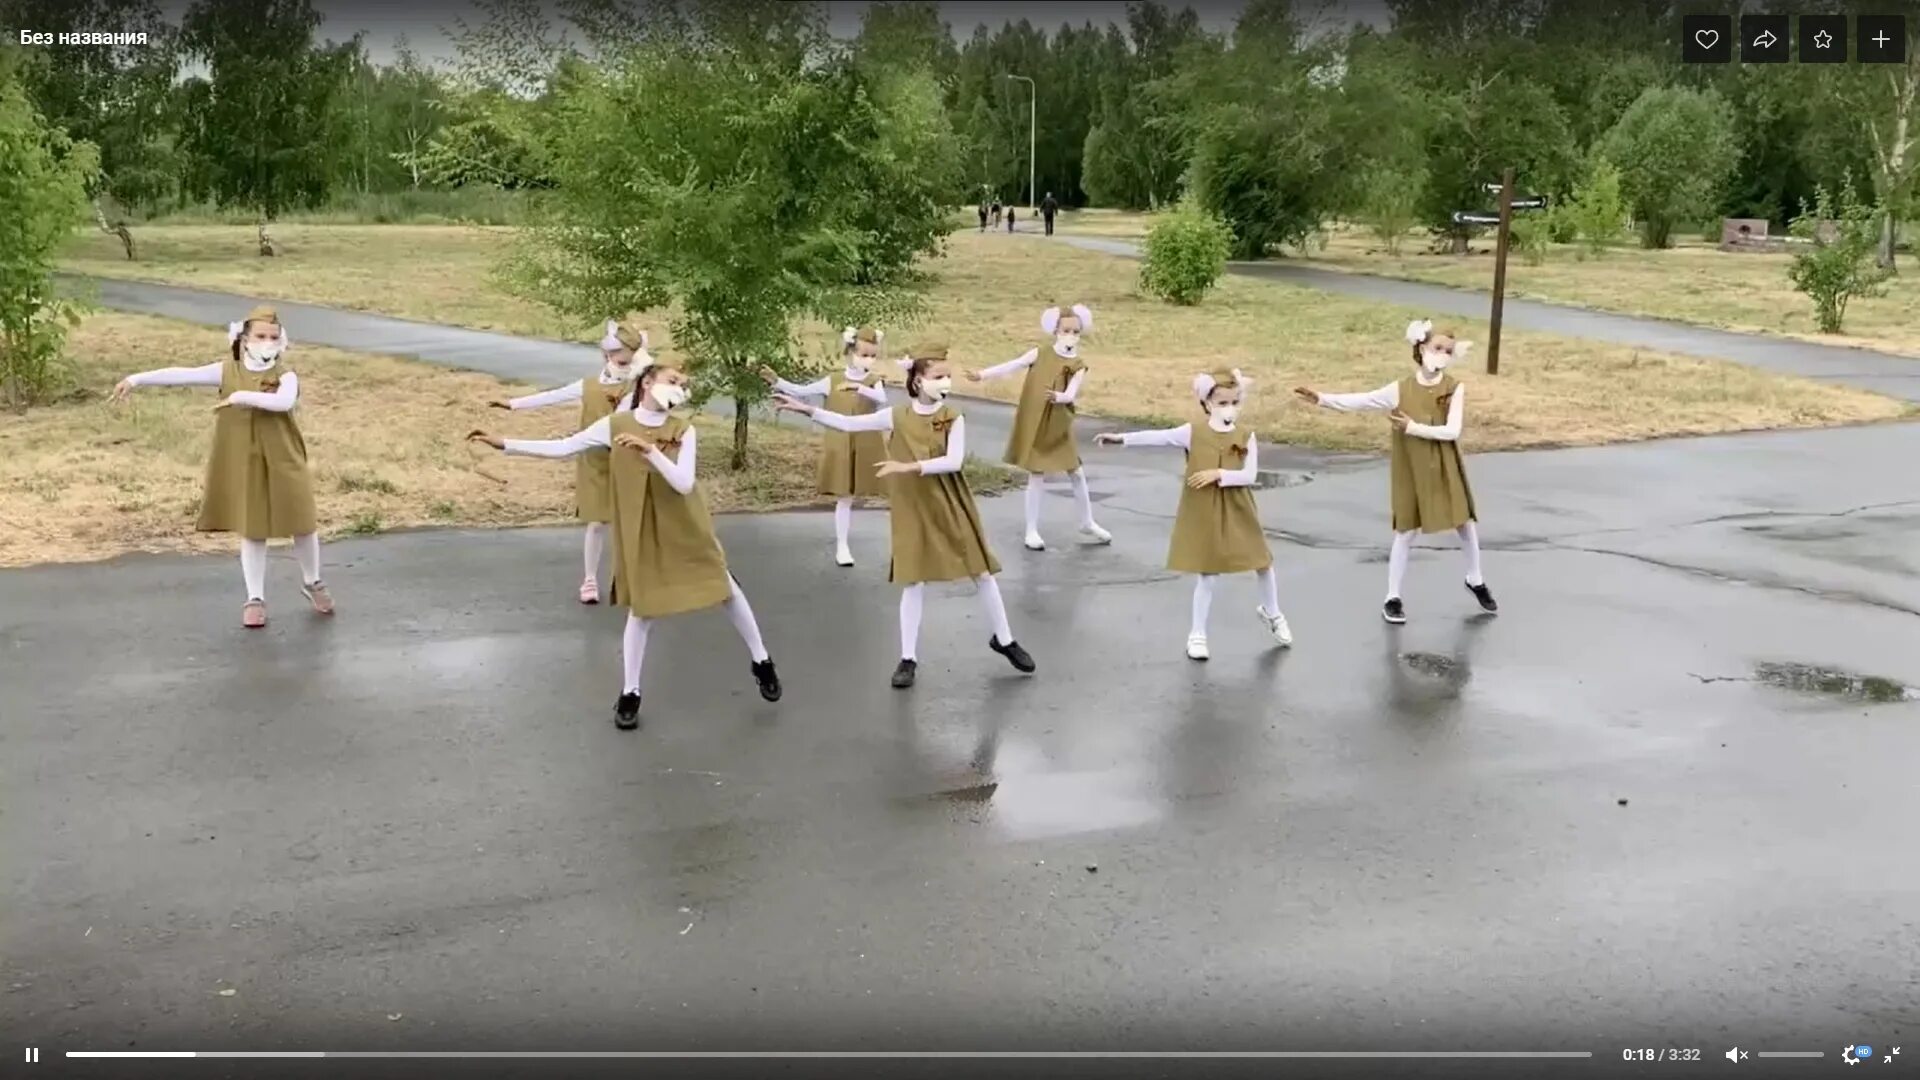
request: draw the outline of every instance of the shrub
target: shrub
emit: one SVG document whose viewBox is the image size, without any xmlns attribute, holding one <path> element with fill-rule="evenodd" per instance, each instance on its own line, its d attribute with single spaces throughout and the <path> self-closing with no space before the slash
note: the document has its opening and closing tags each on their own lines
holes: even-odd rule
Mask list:
<svg viewBox="0 0 1920 1080">
<path fill-rule="evenodd" d="M 1881 296 L 1891 272 L 1874 264 L 1879 207 L 1860 201 L 1849 182 L 1844 182 L 1837 195 L 1823 185 L 1816 187 L 1816 197 L 1791 224 L 1792 234 L 1806 241 L 1794 255 L 1789 274 L 1794 286 L 1813 301 L 1819 330 L 1826 333 L 1840 333 L 1848 303 L 1855 296 Z M 1832 230 L 1821 229 L 1823 222 L 1833 222 Z"/>
<path fill-rule="evenodd" d="M 1606 244 L 1619 236 L 1626 216 L 1626 205 L 1621 190 L 1621 180 L 1619 168 L 1605 159 L 1596 159 L 1568 202 L 1559 211 L 1583 243 L 1586 253 L 1598 254 Z"/>
<path fill-rule="evenodd" d="M 1515 213 L 1510 228 L 1510 241 L 1512 249 L 1518 252 L 1528 265 L 1541 265 L 1545 260 L 1550 248 L 1550 236 L 1553 226 L 1551 218 L 1544 214 L 1534 215 Z"/>
<path fill-rule="evenodd" d="M 52 397 L 67 377 L 63 348 L 67 327 L 78 323 L 78 306 L 54 292 L 52 273 L 60 249 L 75 226 L 87 220 L 87 184 L 97 176 L 98 154 L 92 144 L 69 141 L 64 131 L 46 123 L 28 99 L 15 75 L 16 57 L 8 50 L 0 50 L 0 163 L 0 282 L 0 400 L 17 410 Z"/>
<path fill-rule="evenodd" d="M 1232 240 L 1231 230 L 1220 217 L 1205 212 L 1189 204 L 1166 215 L 1151 228 L 1145 240 L 1140 287 L 1174 304 L 1195 305 L 1217 282 L 1224 272 Z"/>
<path fill-rule="evenodd" d="M 1374 235 L 1383 242 L 1390 253 L 1399 254 L 1402 242 L 1420 220 L 1419 207 L 1427 179 L 1424 171 L 1408 172 L 1386 167 L 1380 167 L 1369 171 L 1361 180 L 1362 214 Z"/>
</svg>

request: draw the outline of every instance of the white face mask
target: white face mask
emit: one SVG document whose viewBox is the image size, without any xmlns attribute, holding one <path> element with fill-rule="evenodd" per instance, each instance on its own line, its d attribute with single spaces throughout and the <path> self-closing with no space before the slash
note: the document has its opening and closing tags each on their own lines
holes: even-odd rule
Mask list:
<svg viewBox="0 0 1920 1080">
<path fill-rule="evenodd" d="M 849 355 L 847 362 L 848 369 L 863 375 L 869 371 L 873 363 L 873 358 L 854 353 Z"/>
<path fill-rule="evenodd" d="M 951 377 L 921 379 L 919 385 L 923 396 L 932 402 L 940 402 L 950 393 L 952 382 Z"/>
<path fill-rule="evenodd" d="M 1421 367 L 1430 374 L 1436 374 L 1446 368 L 1452 359 L 1450 353 L 1440 350 L 1423 350 L 1421 356 Z"/>
<path fill-rule="evenodd" d="M 1070 354 L 1076 351 L 1080 336 L 1078 331 L 1067 331 L 1056 334 L 1056 345 L 1062 351 Z"/>
<path fill-rule="evenodd" d="M 257 363 L 266 364 L 273 362 L 283 352 L 283 342 L 277 338 L 272 340 L 251 340 L 246 343 L 245 348 L 246 354 Z"/>
<path fill-rule="evenodd" d="M 1213 406 L 1210 412 L 1210 420 L 1214 426 L 1222 429 L 1231 428 L 1237 420 L 1241 407 L 1237 404 L 1224 404 Z"/>
<path fill-rule="evenodd" d="M 688 398 L 688 390 L 684 385 L 671 383 L 661 383 L 651 388 L 651 396 L 664 410 L 672 410 L 684 404 Z"/>
</svg>

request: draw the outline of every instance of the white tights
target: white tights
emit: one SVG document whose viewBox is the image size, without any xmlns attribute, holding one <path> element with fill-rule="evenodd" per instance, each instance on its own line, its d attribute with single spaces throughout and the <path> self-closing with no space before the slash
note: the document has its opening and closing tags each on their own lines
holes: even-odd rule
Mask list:
<svg viewBox="0 0 1920 1080">
<path fill-rule="evenodd" d="M 843 497 L 836 501 L 834 515 L 837 550 L 843 552 L 848 549 L 853 501 L 852 497 Z"/>
<path fill-rule="evenodd" d="M 924 584 L 917 583 L 902 588 L 900 608 L 901 657 L 907 660 L 917 660 L 917 642 L 922 618 L 924 598 Z M 1014 640 L 1002 598 L 995 578 L 989 574 L 983 574 L 974 579 L 977 586 L 977 594 L 993 627 L 994 639 L 1002 645 L 1011 644 Z"/>
<path fill-rule="evenodd" d="M 1219 575 L 1197 575 L 1192 601 L 1191 625 L 1190 634 L 1205 638 L 1215 583 Z M 1262 592 L 1262 606 L 1268 613 L 1277 613 L 1279 609 L 1277 597 L 1277 576 L 1273 567 L 1254 572 Z"/>
<path fill-rule="evenodd" d="M 640 617 L 629 612 L 623 635 L 624 693 L 640 693 L 642 668 L 646 644 L 654 619 Z M 757 663 L 766 661 L 769 657 L 761 636 L 753 610 L 737 582 L 730 579 L 730 595 L 724 604 L 727 615 L 747 648 L 753 661 Z"/>
<path fill-rule="evenodd" d="M 249 601 L 264 601 L 268 541 L 242 538 L 241 542 L 240 559 Z M 292 538 L 293 551 L 301 570 L 303 580 L 308 586 L 320 582 L 320 559 L 317 533 L 312 532 Z"/>
<path fill-rule="evenodd" d="M 1395 532 L 1389 558 L 1387 600 L 1401 597 L 1404 578 L 1416 531 Z M 1466 564 L 1465 581 L 1470 585 L 1484 585 L 1481 566 L 1481 555 L 1476 522 L 1470 520 L 1456 530 Z"/>
<path fill-rule="evenodd" d="M 1025 493 L 1025 515 L 1027 534 L 1037 537 L 1044 489 L 1044 475 L 1032 472 L 1029 477 Z M 1067 474 L 1072 485 L 1082 528 L 1088 528 L 1095 524 L 1090 490 L 1082 467 Z"/>
<path fill-rule="evenodd" d="M 585 525 L 583 548 L 585 580 L 597 581 L 600 567 L 602 562 L 609 525 L 601 522 L 589 522 Z"/>
</svg>

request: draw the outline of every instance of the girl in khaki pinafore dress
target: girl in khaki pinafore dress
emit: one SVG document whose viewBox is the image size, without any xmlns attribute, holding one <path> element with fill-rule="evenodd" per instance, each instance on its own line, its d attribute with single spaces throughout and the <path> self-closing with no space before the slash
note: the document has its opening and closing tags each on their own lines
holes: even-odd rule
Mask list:
<svg viewBox="0 0 1920 1080">
<path fill-rule="evenodd" d="M 823 435 L 817 477 L 817 493 L 835 497 L 836 564 L 846 568 L 855 564 L 848 544 L 854 498 L 872 498 L 884 495 L 885 486 L 875 473 L 878 465 L 885 457 L 884 436 L 876 430 L 848 433 L 829 429 Z M 759 373 L 776 392 L 790 397 L 823 397 L 823 408 L 844 415 L 868 415 L 888 405 L 883 376 L 873 368 L 879 357 L 883 334 L 873 327 L 847 328 L 842 334 L 844 373 L 833 373 L 805 386 L 788 381 L 766 366 Z"/>
<path fill-rule="evenodd" d="M 596 377 L 573 382 L 560 387 L 517 398 L 488 402 L 491 407 L 517 411 L 580 402 L 579 428 L 583 430 L 615 412 L 622 398 L 629 395 L 636 375 L 654 362 L 647 351 L 648 335 L 644 329 L 610 320 L 600 344 L 605 364 Z M 609 522 L 613 519 L 608 452 L 592 449 L 576 457 L 576 517 L 585 523 L 583 546 L 584 576 L 578 595 L 581 604 L 597 604 L 600 598 L 599 575 Z"/>
<path fill-rule="evenodd" d="M 1496 613 L 1499 608 L 1482 575 L 1476 511 L 1459 444 L 1464 418 L 1464 385 L 1444 371 L 1451 362 L 1465 356 L 1472 343 L 1457 341 L 1451 333 L 1434 331 L 1430 321 L 1415 321 L 1406 330 L 1417 372 L 1369 393 L 1323 394 L 1301 386 L 1295 392 L 1307 401 L 1340 411 L 1387 411 L 1393 427 L 1390 467 L 1393 540 L 1389 558 L 1387 595 L 1381 612 L 1385 621 L 1396 625 L 1406 621 L 1401 589 L 1413 540 L 1418 533 L 1456 532 L 1466 561 L 1465 586 L 1485 612 Z"/>
<path fill-rule="evenodd" d="M 962 473 L 966 455 L 964 418 L 945 401 L 953 384 L 945 346 L 928 346 L 914 351 L 907 368 L 908 403 L 866 415 L 848 416 L 815 407 L 787 394 L 776 395 L 777 408 L 807 415 L 830 430 L 888 432 L 888 457 L 874 471 L 891 482 L 889 491 L 892 550 L 890 580 L 903 586 L 900 608 L 901 658 L 892 678 L 894 688 L 911 688 L 917 677 L 917 646 L 926 582 L 972 580 L 994 630 L 988 646 L 1024 674 L 1036 670 L 1031 655 L 1014 639 L 995 577 L 1000 567 L 988 544 L 975 501 Z"/>
<path fill-rule="evenodd" d="M 750 605 L 729 567 L 696 477 L 697 431 L 688 419 L 671 413 L 686 403 L 690 395 L 688 377 L 675 366 L 656 362 L 639 374 L 623 406 L 572 436 L 557 440 L 511 440 L 476 431 L 468 437 L 512 454 L 562 460 L 597 449 L 609 452 L 612 531 L 616 569 L 610 601 L 629 607 L 623 639 L 624 687 L 615 709 L 615 725 L 625 731 L 639 727 L 643 654 L 653 623 L 663 618 L 722 605 L 750 653 L 752 674 L 762 697 L 771 703 L 781 698 L 783 689 Z"/>
<path fill-rule="evenodd" d="M 1004 461 L 1029 473 L 1025 496 L 1026 548 L 1037 551 L 1046 548 L 1038 526 L 1045 475 L 1065 473 L 1071 482 L 1080 516 L 1079 532 L 1096 544 L 1109 544 L 1113 536 L 1094 520 L 1090 493 L 1073 434 L 1075 403 L 1084 383 L 1088 367 L 1077 351 L 1081 334 L 1092 329 L 1092 313 L 1085 304 L 1075 304 L 1067 312 L 1052 306 L 1042 313 L 1041 326 L 1054 340 L 1048 353 L 1033 349 L 1010 361 L 967 375 L 972 382 L 996 379 L 1024 370 L 1025 377 Z"/>
<path fill-rule="evenodd" d="M 197 529 L 202 532 L 232 532 L 241 536 L 241 563 L 248 596 L 241 616 L 246 628 L 263 628 L 268 620 L 264 598 L 268 540 L 290 538 L 303 577 L 303 592 L 316 614 L 332 615 L 335 605 L 321 577 L 315 501 L 306 445 L 293 412 L 299 398 L 299 380 L 284 358 L 289 342 L 274 309 L 262 305 L 229 327 L 230 357 L 201 367 L 160 369 L 128 376 L 115 387 L 115 400 L 123 400 L 139 386 L 218 386 L 220 397 Z"/>
<path fill-rule="evenodd" d="M 1207 418 L 1203 425 L 1184 424 L 1171 429 L 1097 435 L 1096 442 L 1126 446 L 1176 446 L 1186 451 L 1186 469 L 1166 565 L 1173 571 L 1196 574 L 1187 656 L 1202 662 L 1210 657 L 1207 626 L 1216 577 L 1224 574 L 1250 572 L 1256 576 L 1264 601 L 1255 609 L 1264 627 L 1281 648 L 1292 645 L 1291 630 L 1277 602 L 1277 576 L 1252 492 L 1258 473 L 1258 447 L 1254 433 L 1236 422 L 1251 382 L 1235 369 L 1197 375 L 1193 392 Z"/>
</svg>

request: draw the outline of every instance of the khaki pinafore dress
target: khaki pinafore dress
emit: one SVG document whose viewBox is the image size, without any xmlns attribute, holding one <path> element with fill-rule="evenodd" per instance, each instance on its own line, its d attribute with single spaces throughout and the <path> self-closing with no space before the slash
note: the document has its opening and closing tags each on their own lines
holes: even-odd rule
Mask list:
<svg viewBox="0 0 1920 1080">
<path fill-rule="evenodd" d="M 582 521 L 604 523 L 612 521 L 612 497 L 609 467 L 610 451 L 593 449 L 579 455 L 576 460 L 576 518 Z M 583 380 L 579 430 L 585 430 L 614 412 L 620 399 L 632 390 L 632 380 L 616 385 L 603 384 L 596 377 Z"/>
<path fill-rule="evenodd" d="M 700 487 L 683 496 L 657 473 L 643 451 L 616 445 L 609 450 L 615 573 L 610 602 L 626 605 L 635 617 L 653 619 L 694 611 L 725 602 L 731 596 L 731 577 Z M 631 412 L 614 412 L 609 422 L 610 441 L 627 432 L 651 440 L 668 459 L 677 461 L 690 421 L 672 415 L 657 429 L 640 424 Z"/>
<path fill-rule="evenodd" d="M 1054 403 L 1048 394 L 1053 391 L 1064 391 L 1075 375 L 1087 367 L 1083 360 L 1062 358 L 1049 347 L 1042 347 L 1037 360 L 1027 370 L 1004 459 L 1006 463 L 1031 473 L 1044 474 L 1068 473 L 1081 467 L 1073 432 L 1075 406 Z"/>
<path fill-rule="evenodd" d="M 1243 486 L 1194 488 L 1183 485 L 1170 543 L 1167 568 L 1178 572 L 1209 575 L 1262 571 L 1272 565 L 1272 556 L 1260 523 L 1252 488 Z M 1245 467 L 1250 431 L 1244 428 L 1221 434 L 1205 423 L 1192 425 L 1184 477 L 1211 469 L 1239 470 Z"/>
<path fill-rule="evenodd" d="M 305 442 L 292 412 L 284 413 L 234 406 L 217 411 L 197 531 L 237 533 L 250 541 L 289 538 L 316 532 L 316 507 Z M 251 371 L 230 356 L 223 366 L 219 393 L 222 400 L 235 392 L 273 392 L 282 377 L 292 373 L 282 359 L 264 371 Z"/>
<path fill-rule="evenodd" d="M 886 459 L 885 439 L 880 431 L 846 432 L 828 429 L 823 432 L 817 479 L 817 492 L 822 495 L 838 497 L 877 497 L 885 494 L 885 484 L 874 474 L 878 464 Z M 845 415 L 866 415 L 875 412 L 879 406 L 842 385 L 850 381 L 844 371 L 834 373 L 832 387 L 823 405 L 826 410 Z M 870 388 L 883 381 L 879 372 L 870 372 L 857 383 Z"/>
<path fill-rule="evenodd" d="M 974 498 L 962 472 L 929 476 L 902 474 L 891 477 L 889 490 L 892 555 L 889 580 L 900 585 L 967 579 L 999 572 L 1001 566 L 990 550 Z M 893 406 L 893 430 L 886 446 L 891 460 L 909 462 L 940 458 L 946 453 L 948 432 L 959 414 L 944 404 L 932 415 L 921 416 L 908 404 Z"/>
<path fill-rule="evenodd" d="M 1390 448 L 1392 529 L 1396 532 L 1417 530 L 1428 533 L 1452 531 L 1477 517 L 1458 442 L 1422 439 L 1394 429 Z M 1412 375 L 1403 379 L 1398 385 L 1399 408 L 1415 423 L 1434 426 L 1445 425 L 1453 393 L 1460 384 L 1452 375 L 1445 375 L 1432 387 L 1422 386 Z"/>
</svg>

